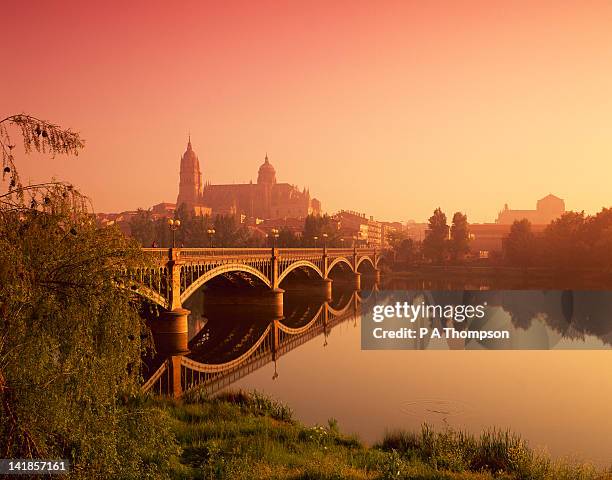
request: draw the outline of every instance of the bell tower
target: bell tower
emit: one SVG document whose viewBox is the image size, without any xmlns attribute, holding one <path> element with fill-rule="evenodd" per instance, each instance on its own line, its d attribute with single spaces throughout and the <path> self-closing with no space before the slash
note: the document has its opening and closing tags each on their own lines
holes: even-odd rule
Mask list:
<svg viewBox="0 0 612 480">
<path fill-rule="evenodd" d="M 178 208 L 181 204 L 185 204 L 188 208 L 192 209 L 201 203 L 202 189 L 202 174 L 200 168 L 199 159 L 194 151 L 189 137 L 187 148 L 181 159 L 180 168 L 180 174 L 179 191 L 176 204 Z"/>
</svg>

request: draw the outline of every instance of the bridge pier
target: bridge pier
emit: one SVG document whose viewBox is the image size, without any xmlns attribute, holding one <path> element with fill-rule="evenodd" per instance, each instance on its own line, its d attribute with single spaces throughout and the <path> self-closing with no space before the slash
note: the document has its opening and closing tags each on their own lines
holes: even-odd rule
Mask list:
<svg viewBox="0 0 612 480">
<path fill-rule="evenodd" d="M 380 283 L 381 279 L 381 270 L 377 268 L 378 269 L 375 269 L 374 279 L 376 284 Z"/>
<path fill-rule="evenodd" d="M 152 331 L 155 344 L 158 353 L 168 356 L 179 355 L 184 355 L 189 353 L 188 342 L 188 320 L 189 310 L 180 307 L 173 310 L 162 312 L 159 318 L 152 321 L 150 326 Z"/>
<path fill-rule="evenodd" d="M 357 272 L 353 272 L 352 283 L 352 287 L 356 290 L 360 290 L 361 288 L 361 273 Z"/>
</svg>

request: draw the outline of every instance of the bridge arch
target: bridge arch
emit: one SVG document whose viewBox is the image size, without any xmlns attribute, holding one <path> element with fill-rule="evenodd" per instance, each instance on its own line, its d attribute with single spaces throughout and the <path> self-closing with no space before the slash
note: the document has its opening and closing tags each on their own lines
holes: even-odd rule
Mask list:
<svg viewBox="0 0 612 480">
<path fill-rule="evenodd" d="M 168 303 L 167 299 L 160 294 L 153 290 L 145 286 L 134 282 L 129 286 L 123 288 L 128 288 L 134 293 L 166 309 L 168 307 Z"/>
<path fill-rule="evenodd" d="M 370 257 L 366 255 L 367 256 L 362 256 L 357 262 L 357 264 L 355 270 L 357 271 L 359 267 L 362 263 L 366 261 L 369 262 L 373 269 L 376 269 L 376 266 L 374 262 Z"/>
<path fill-rule="evenodd" d="M 185 290 L 180 297 L 182 304 L 205 283 L 218 276 L 225 273 L 238 272 L 245 272 L 261 280 L 267 287 L 271 288 L 271 282 L 260 270 L 248 265 L 240 263 L 227 263 L 219 266 L 208 271 L 199 277 L 191 284 Z"/>
<path fill-rule="evenodd" d="M 329 277 L 329 275 L 335 266 L 341 263 L 348 265 L 348 266 L 352 272 L 353 270 L 353 266 L 349 260 L 345 257 L 337 257 L 329 264 L 327 270 L 327 275 L 325 276 Z"/>
<path fill-rule="evenodd" d="M 293 263 L 286 268 L 281 274 L 278 279 L 278 285 L 286 278 L 288 274 L 295 270 L 299 268 L 303 268 L 305 267 L 315 271 L 321 278 L 325 278 L 323 273 L 318 266 L 311 262 L 306 260 L 300 260 Z"/>
<path fill-rule="evenodd" d="M 328 304 L 326 306 L 329 312 L 335 316 L 339 316 L 344 314 L 350 310 L 348 309 L 354 308 L 355 305 L 357 292 L 353 292 L 348 300 L 345 305 L 335 308 Z"/>
</svg>

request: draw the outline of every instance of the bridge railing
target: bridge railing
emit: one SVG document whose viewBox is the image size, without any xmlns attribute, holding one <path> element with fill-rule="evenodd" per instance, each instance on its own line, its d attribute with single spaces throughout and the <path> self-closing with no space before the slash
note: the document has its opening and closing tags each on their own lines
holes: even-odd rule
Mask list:
<svg viewBox="0 0 612 480">
<path fill-rule="evenodd" d="M 213 258 L 222 257 L 251 257 L 249 258 L 258 257 L 262 257 L 269 258 L 271 255 L 271 248 L 212 248 L 185 248 L 177 249 L 179 256 L 184 258 L 203 257 Z"/>
<path fill-rule="evenodd" d="M 175 248 L 178 256 L 186 259 L 199 258 L 197 259 L 208 258 L 212 259 L 219 258 L 237 258 L 241 257 L 260 258 L 269 258 L 271 255 L 272 248 L 227 248 L 223 247 L 201 248 L 190 248 Z M 286 257 L 323 256 L 324 248 L 276 248 L 278 255 Z M 347 256 L 351 255 L 355 252 L 362 255 L 375 253 L 377 250 L 373 248 L 358 248 L 354 250 L 353 248 L 326 248 L 327 256 Z M 143 248 L 143 251 L 161 262 L 166 261 L 169 257 L 169 248 Z"/>
</svg>

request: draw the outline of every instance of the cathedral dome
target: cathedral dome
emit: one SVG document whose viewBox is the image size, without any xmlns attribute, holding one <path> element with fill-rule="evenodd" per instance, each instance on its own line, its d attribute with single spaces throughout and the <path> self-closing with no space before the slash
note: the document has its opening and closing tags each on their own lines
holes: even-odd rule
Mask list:
<svg viewBox="0 0 612 480">
<path fill-rule="evenodd" d="M 275 170 L 273 166 L 269 162 L 268 157 L 266 153 L 265 161 L 260 167 L 258 173 L 258 177 L 257 184 L 276 184 L 276 179 Z"/>
</svg>

